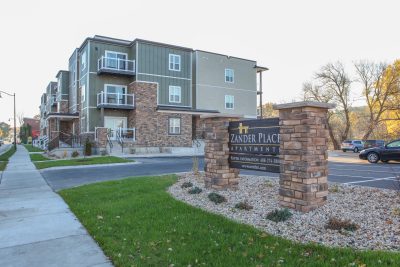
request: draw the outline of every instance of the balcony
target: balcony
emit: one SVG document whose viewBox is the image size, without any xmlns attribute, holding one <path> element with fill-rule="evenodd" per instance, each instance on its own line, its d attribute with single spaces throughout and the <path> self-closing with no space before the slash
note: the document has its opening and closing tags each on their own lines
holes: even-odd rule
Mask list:
<svg viewBox="0 0 400 267">
<path fill-rule="evenodd" d="M 135 60 L 130 60 L 115 58 L 106 57 L 102 56 L 98 61 L 98 69 L 97 73 L 99 74 L 103 74 L 105 73 L 122 75 L 133 76 L 135 75 Z"/>
<path fill-rule="evenodd" d="M 132 94 L 110 93 L 106 93 L 102 91 L 102 92 L 97 95 L 97 108 L 121 109 L 130 110 L 134 109 L 134 95 Z"/>
<path fill-rule="evenodd" d="M 49 104 L 49 106 L 53 106 L 53 105 L 57 104 L 56 97 L 56 95 L 51 95 L 51 96 L 47 101 Z"/>
</svg>

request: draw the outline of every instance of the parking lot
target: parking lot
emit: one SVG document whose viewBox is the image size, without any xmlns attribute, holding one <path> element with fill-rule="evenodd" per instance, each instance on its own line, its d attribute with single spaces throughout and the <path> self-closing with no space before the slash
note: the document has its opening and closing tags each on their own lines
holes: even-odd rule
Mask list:
<svg viewBox="0 0 400 267">
<path fill-rule="evenodd" d="M 55 190 L 77 186 L 84 184 L 109 180 L 114 180 L 132 176 L 159 175 L 169 173 L 187 172 L 192 170 L 192 157 L 174 158 L 134 158 L 140 164 L 130 165 L 86 167 L 67 169 L 45 169 L 41 171 L 50 186 Z M 351 153 L 335 152 L 329 152 L 329 172 L 328 181 L 333 182 L 390 189 L 394 189 L 399 186 L 396 182 L 396 175 L 400 175 L 400 163 L 394 163 L 382 164 L 384 163 L 372 164 L 358 159 L 358 154 L 350 152 Z M 246 171 L 242 170 L 241 174 L 259 175 L 278 178 L 280 174 L 251 171 Z M 203 171 L 204 165 L 204 160 L 200 157 L 199 164 L 199 169 Z"/>
<path fill-rule="evenodd" d="M 395 189 L 400 187 L 399 183 L 396 181 L 398 176 L 400 175 L 400 163 L 395 162 L 371 164 L 364 160 L 360 160 L 357 153 L 345 152 L 347 153 L 335 151 L 329 153 L 329 174 L 328 179 L 332 182 L 338 182 L 346 184 L 350 184 L 384 188 Z"/>
</svg>

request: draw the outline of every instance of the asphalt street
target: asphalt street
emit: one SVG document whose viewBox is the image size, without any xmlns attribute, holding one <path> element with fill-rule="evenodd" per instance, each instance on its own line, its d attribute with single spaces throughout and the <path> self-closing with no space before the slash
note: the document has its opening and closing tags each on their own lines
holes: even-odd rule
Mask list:
<svg viewBox="0 0 400 267">
<path fill-rule="evenodd" d="M 45 169 L 41 171 L 48 184 L 56 191 L 63 189 L 96 182 L 119 179 L 134 176 L 140 176 L 157 175 L 192 171 L 192 158 L 188 157 L 177 157 L 175 158 L 134 158 L 140 164 L 130 165 L 87 167 L 68 169 Z M 334 152 L 329 155 L 329 172 L 328 181 L 333 182 L 391 189 L 399 188 L 399 184 L 396 181 L 396 176 L 400 174 L 400 163 L 392 162 L 385 164 L 381 163 L 373 164 L 358 159 L 358 154 L 352 153 Z M 273 173 L 241 170 L 241 174 L 265 176 L 278 178 L 279 174 Z M 199 169 L 203 171 L 204 165 L 204 161 L 201 157 L 199 163 Z"/>
</svg>

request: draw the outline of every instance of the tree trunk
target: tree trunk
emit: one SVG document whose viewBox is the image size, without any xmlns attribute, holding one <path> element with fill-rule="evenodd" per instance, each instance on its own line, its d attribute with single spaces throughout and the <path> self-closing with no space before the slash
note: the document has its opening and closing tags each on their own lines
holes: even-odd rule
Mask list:
<svg viewBox="0 0 400 267">
<path fill-rule="evenodd" d="M 346 127 L 344 132 L 342 136 L 341 137 L 342 140 L 340 141 L 343 141 L 347 139 L 351 124 L 350 121 L 349 112 L 346 108 L 344 111 L 345 113 Z"/>
<path fill-rule="evenodd" d="M 369 126 L 368 126 L 367 130 L 364 135 L 362 139 L 363 140 L 367 140 L 372 133 L 375 127 L 376 127 L 376 123 L 374 122 L 370 122 Z"/>
<path fill-rule="evenodd" d="M 333 145 L 335 151 L 336 150 L 340 150 L 340 146 L 334 135 L 333 130 L 328 120 L 327 124 L 329 135 Z"/>
</svg>

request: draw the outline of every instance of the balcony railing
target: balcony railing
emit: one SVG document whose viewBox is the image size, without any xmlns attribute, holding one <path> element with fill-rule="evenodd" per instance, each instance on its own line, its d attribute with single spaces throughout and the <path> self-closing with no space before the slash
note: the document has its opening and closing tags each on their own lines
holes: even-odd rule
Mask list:
<svg viewBox="0 0 400 267">
<path fill-rule="evenodd" d="M 118 128 L 116 132 L 116 136 L 119 141 L 133 141 L 133 143 L 136 139 L 136 133 L 135 128 Z"/>
<path fill-rule="evenodd" d="M 130 60 L 114 58 L 106 57 L 102 56 L 98 61 L 98 74 L 104 73 L 108 73 L 126 75 L 131 75 L 129 76 L 135 75 L 135 60 Z"/>
<path fill-rule="evenodd" d="M 56 95 L 51 95 L 51 97 L 47 100 L 47 104 L 48 102 L 50 106 L 54 106 L 52 105 L 56 104 L 57 100 L 56 102 Z"/>
<path fill-rule="evenodd" d="M 100 108 L 105 108 L 124 109 L 134 109 L 134 95 L 132 94 L 111 93 L 107 93 L 102 91 L 102 92 L 97 95 L 97 107 Z"/>
</svg>

